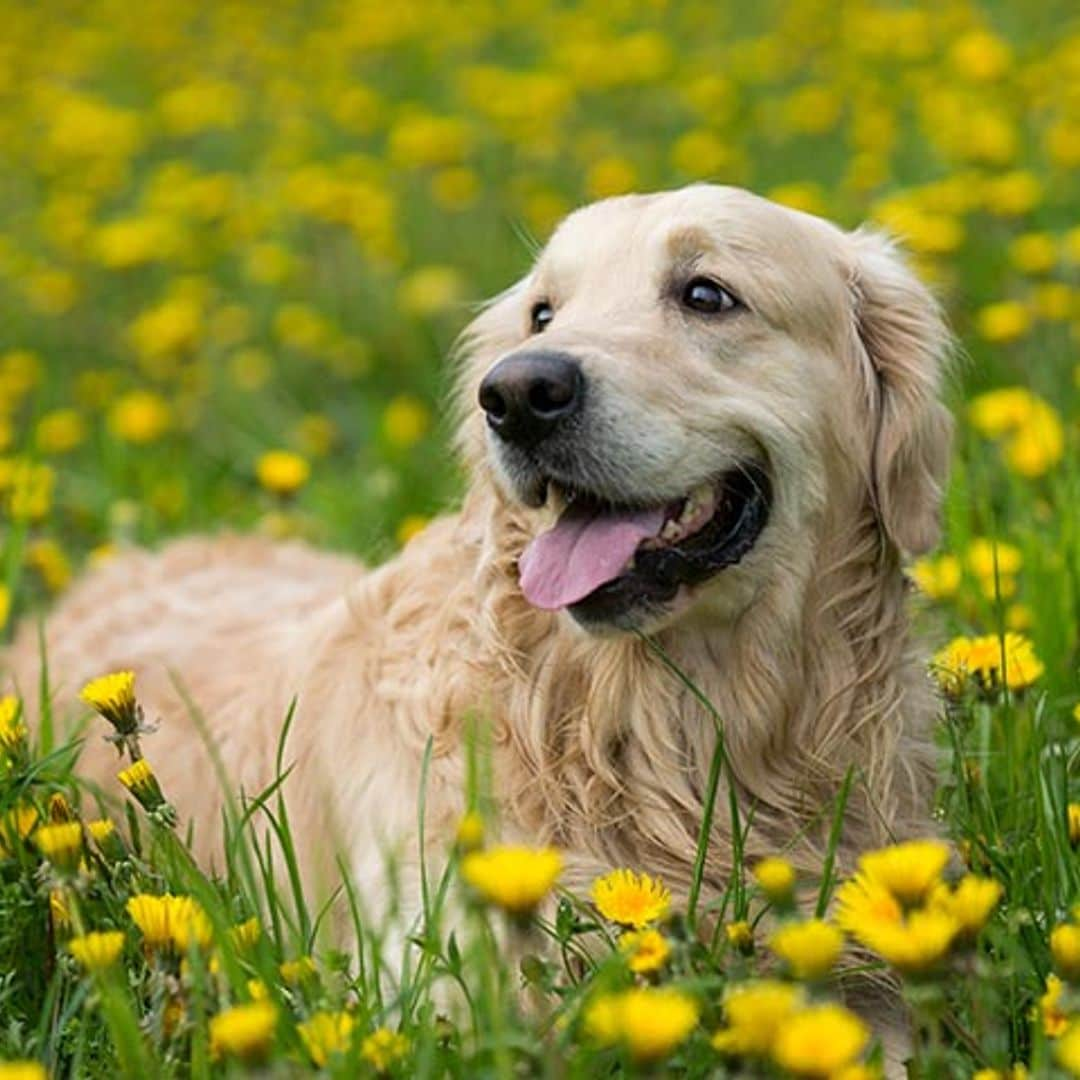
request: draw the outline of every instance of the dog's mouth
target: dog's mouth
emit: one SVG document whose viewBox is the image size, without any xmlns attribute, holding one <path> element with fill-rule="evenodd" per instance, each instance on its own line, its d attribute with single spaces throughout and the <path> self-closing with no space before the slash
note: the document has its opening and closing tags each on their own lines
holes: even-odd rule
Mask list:
<svg viewBox="0 0 1080 1080">
<path fill-rule="evenodd" d="M 773 496 L 767 472 L 758 463 L 745 463 L 727 471 L 718 478 L 698 486 L 684 497 L 659 506 L 619 506 L 584 492 L 557 487 L 567 504 L 554 527 L 532 540 L 518 563 L 522 592 L 532 605 L 547 610 L 568 609 L 577 620 L 588 623 L 618 623 L 632 608 L 661 607 L 671 601 L 682 586 L 695 586 L 738 562 L 752 549 L 767 523 Z"/>
</svg>

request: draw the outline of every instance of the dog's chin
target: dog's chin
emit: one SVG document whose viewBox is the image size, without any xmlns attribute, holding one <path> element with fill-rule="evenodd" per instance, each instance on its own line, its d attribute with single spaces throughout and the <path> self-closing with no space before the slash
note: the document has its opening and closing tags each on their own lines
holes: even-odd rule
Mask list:
<svg viewBox="0 0 1080 1080">
<path fill-rule="evenodd" d="M 697 594 L 716 581 L 723 572 L 740 563 L 756 545 L 768 523 L 773 501 L 773 488 L 765 465 L 750 459 L 729 469 L 684 497 L 663 503 L 663 524 L 657 535 L 641 540 L 624 570 L 563 608 L 582 629 L 595 634 L 656 630 L 692 605 Z M 548 479 L 545 501 L 559 502 L 602 515 L 647 510 L 649 502 L 614 504 L 573 486 Z"/>
</svg>

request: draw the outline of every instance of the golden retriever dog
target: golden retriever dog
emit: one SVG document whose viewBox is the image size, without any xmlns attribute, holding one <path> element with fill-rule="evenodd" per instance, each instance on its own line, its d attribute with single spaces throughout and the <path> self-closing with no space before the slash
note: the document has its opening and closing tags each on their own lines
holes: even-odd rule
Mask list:
<svg viewBox="0 0 1080 1080">
<path fill-rule="evenodd" d="M 363 897 L 379 894 L 387 849 L 408 869 L 417 864 L 417 796 L 425 747 L 432 739 L 425 826 L 432 853 L 445 853 L 463 807 L 469 718 L 490 724 L 494 783 L 503 839 L 556 844 L 567 856 L 566 884 L 578 888 L 617 865 L 649 870 L 684 895 L 691 878 L 711 764 L 722 732 L 730 775 L 748 830 L 746 861 L 783 851 L 809 877 L 819 873 L 835 797 L 849 769 L 854 777 L 839 857 L 846 868 L 865 847 L 929 831 L 929 727 L 935 708 L 922 657 L 909 639 L 903 559 L 934 544 L 951 424 L 939 397 L 949 340 L 937 306 L 888 240 L 866 229 L 850 232 L 734 188 L 699 185 L 668 193 L 612 198 L 570 214 L 525 277 L 492 301 L 465 332 L 457 360 L 460 445 L 470 481 L 460 510 L 435 521 L 393 560 L 376 569 L 301 546 L 234 537 L 179 540 L 158 553 L 128 551 L 75 586 L 44 625 L 56 706 L 70 715 L 82 681 L 113 669 L 132 668 L 147 718 L 161 725 L 144 746 L 166 792 L 209 859 L 219 844 L 223 795 L 212 759 L 216 753 L 233 788 L 253 793 L 271 782 L 281 723 L 295 697 L 285 794 L 312 881 L 340 849 Z M 704 887 L 722 890 L 732 869 L 732 824 L 722 791 L 708 848 Z M 33 699 L 39 668 L 38 626 L 24 626 L 7 658 L 16 684 Z M 85 743 L 83 771 L 113 785 L 115 750 L 92 734 Z"/>
</svg>

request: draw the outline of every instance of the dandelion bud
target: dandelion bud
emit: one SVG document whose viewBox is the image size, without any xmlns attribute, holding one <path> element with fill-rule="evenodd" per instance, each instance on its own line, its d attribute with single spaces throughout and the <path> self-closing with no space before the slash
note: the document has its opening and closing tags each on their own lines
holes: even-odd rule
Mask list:
<svg viewBox="0 0 1080 1080">
<path fill-rule="evenodd" d="M 12 694 L 0 698 L 0 749 L 10 757 L 15 757 L 24 749 L 27 736 L 27 730 L 20 718 L 21 709 L 18 701 Z"/>
<path fill-rule="evenodd" d="M 153 812 L 167 804 L 156 777 L 145 759 L 139 758 L 127 768 L 120 771 L 117 776 L 120 781 L 135 798 L 146 811 Z"/>
<path fill-rule="evenodd" d="M 87 823 L 87 829 L 101 853 L 107 860 L 111 861 L 123 858 L 126 853 L 124 844 L 116 830 L 115 824 L 108 818 L 94 820 Z"/>
<path fill-rule="evenodd" d="M 229 933 L 230 940 L 235 948 L 240 951 L 249 951 L 255 947 L 261 935 L 261 926 L 257 917 L 252 917 L 230 928 Z"/>
<path fill-rule="evenodd" d="M 1080 982 L 1080 927 L 1072 924 L 1063 924 L 1053 930 L 1050 937 L 1050 945 L 1054 964 L 1065 979 L 1072 983 Z"/>
<path fill-rule="evenodd" d="M 745 955 L 752 954 L 754 947 L 753 932 L 748 922 L 743 919 L 725 924 L 725 937 L 730 947 Z"/>
<path fill-rule="evenodd" d="M 785 859 L 777 857 L 769 857 L 758 862 L 753 869 L 753 876 L 764 894 L 775 906 L 786 906 L 792 899 L 796 878 L 794 867 Z"/>
<path fill-rule="evenodd" d="M 1074 847 L 1080 844 L 1080 803 L 1070 803 L 1067 808 L 1067 813 L 1068 831 L 1070 842 Z"/>
<path fill-rule="evenodd" d="M 76 818 L 72 808 L 63 794 L 55 793 L 49 797 L 48 808 L 49 820 L 54 823 L 61 823 L 70 822 Z"/>
<path fill-rule="evenodd" d="M 77 869 L 83 853 L 83 837 L 81 825 L 76 822 L 43 825 L 33 834 L 33 841 L 44 856 L 59 872 L 70 873 Z"/>
<path fill-rule="evenodd" d="M 457 827 L 455 841 L 459 850 L 467 852 L 476 850 L 483 846 L 485 830 L 483 818 L 477 811 L 469 811 L 460 820 Z"/>
<path fill-rule="evenodd" d="M 52 888 L 49 893 L 49 909 L 54 931 L 66 933 L 71 930 L 71 916 L 67 896 L 64 890 L 60 888 Z"/>
<path fill-rule="evenodd" d="M 290 986 L 300 985 L 317 976 L 317 968 L 311 956 L 305 955 L 293 960 L 283 962 L 279 966 L 279 972 L 284 982 Z"/>
</svg>

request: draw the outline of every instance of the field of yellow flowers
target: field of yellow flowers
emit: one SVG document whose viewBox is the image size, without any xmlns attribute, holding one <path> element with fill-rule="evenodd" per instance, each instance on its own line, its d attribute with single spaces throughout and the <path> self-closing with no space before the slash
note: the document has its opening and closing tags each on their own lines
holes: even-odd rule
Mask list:
<svg viewBox="0 0 1080 1080">
<path fill-rule="evenodd" d="M 194 867 L 166 792 L 158 788 L 131 678 L 104 670 L 83 699 L 126 756 L 105 802 L 72 779 L 77 748 L 54 741 L 52 717 L 25 717 L 15 698 L 0 699 L 0 1077 L 241 1075 L 592 1076 L 638 1073 L 855 1079 L 882 1075 L 882 1049 L 830 977 L 845 950 L 903 988 L 917 1077 L 1080 1077 L 1080 248 L 1080 20 L 1067 0 L 772 0 L 759 6 L 700 0 L 395 0 L 0 3 L 0 626 L 42 608 L 88 563 L 182 532 L 235 526 L 386 557 L 454 495 L 458 482 L 438 410 L 448 380 L 441 362 L 475 302 L 513 281 L 563 212 L 588 199 L 705 179 L 736 183 L 851 226 L 870 219 L 900 235 L 945 302 L 964 352 L 950 395 L 960 424 L 943 548 L 910 568 L 942 695 L 939 818 L 952 846 L 933 839 L 866 854 L 850 881 L 797 882 L 783 856 L 733 870 L 729 891 L 682 912 L 646 866 L 618 869 L 580 897 L 559 890 L 559 853 L 500 847 L 472 814 L 430 895 L 398 983 L 383 975 L 402 948 L 356 918 L 357 952 L 336 951 L 320 933 L 325 916 L 269 867 L 294 865 L 288 821 L 274 788 L 232 821 L 219 877 Z M 271 822 L 275 851 L 252 840 L 255 810 Z M 458 926 L 442 917 L 455 897 L 466 914 Z"/>
</svg>

